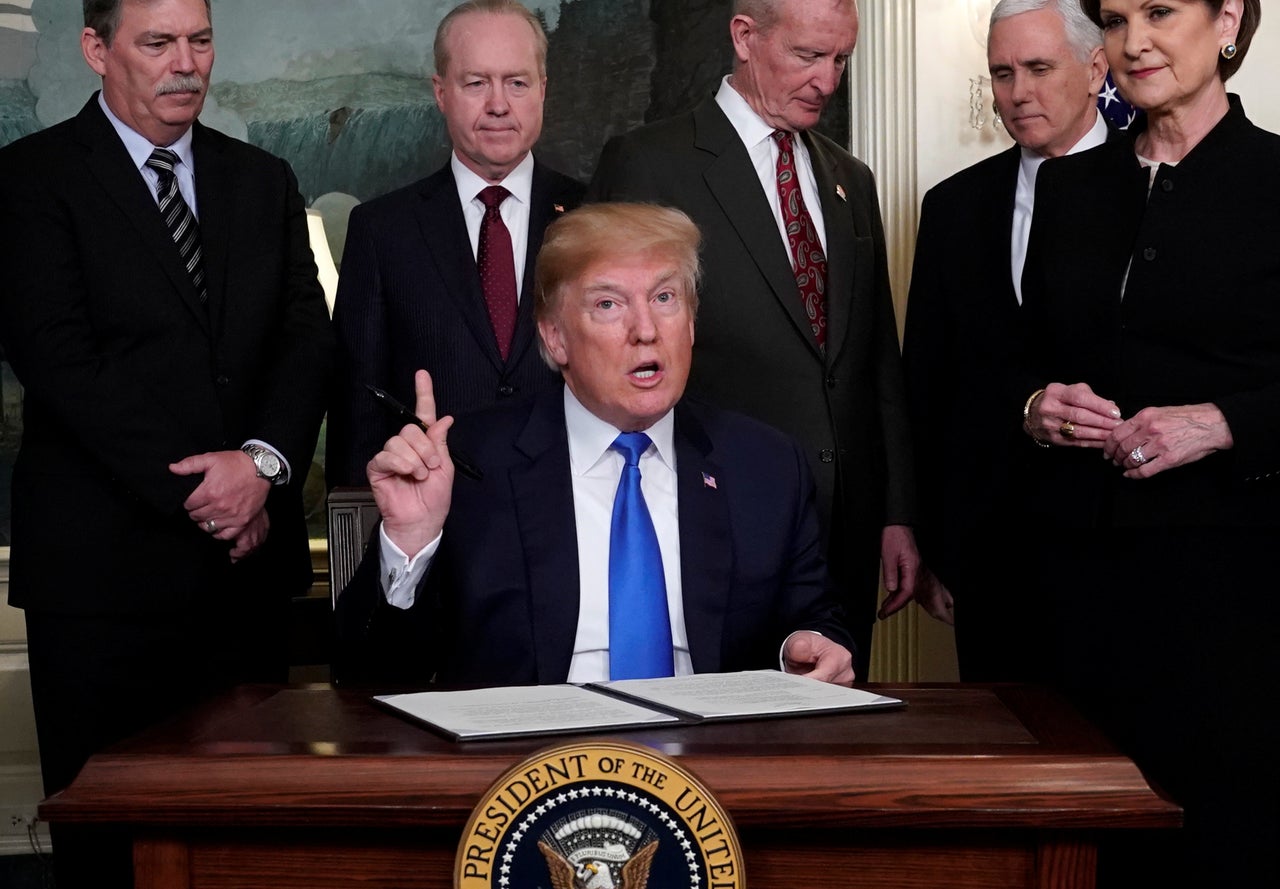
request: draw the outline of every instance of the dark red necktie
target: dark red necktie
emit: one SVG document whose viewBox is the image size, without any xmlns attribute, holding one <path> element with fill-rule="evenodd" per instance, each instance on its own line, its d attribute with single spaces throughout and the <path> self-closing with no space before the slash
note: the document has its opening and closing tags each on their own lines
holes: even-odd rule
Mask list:
<svg viewBox="0 0 1280 889">
<path fill-rule="evenodd" d="M 803 307 L 819 347 L 824 349 L 826 337 L 825 294 L 827 263 L 814 225 L 805 205 L 797 177 L 793 154 L 792 133 L 780 130 L 772 134 L 779 148 L 776 170 L 778 194 L 784 224 L 793 262 L 793 269 Z"/>
<path fill-rule="evenodd" d="M 477 262 L 483 293 L 500 354 L 505 362 L 508 356 L 516 322 L 517 308 L 517 295 L 513 251 L 511 236 L 501 216 L 499 208 L 510 192 L 502 186 L 488 186 L 479 193 L 478 198 L 485 206 L 486 210 L 481 224 L 477 255 Z"/>
</svg>

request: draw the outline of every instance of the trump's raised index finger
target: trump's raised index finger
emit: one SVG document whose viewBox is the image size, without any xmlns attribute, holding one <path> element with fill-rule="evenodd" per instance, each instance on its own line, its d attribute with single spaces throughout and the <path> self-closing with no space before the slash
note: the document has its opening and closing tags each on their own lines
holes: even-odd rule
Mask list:
<svg viewBox="0 0 1280 889">
<path fill-rule="evenodd" d="M 428 426 L 436 423 L 436 406 L 434 398 L 433 384 L 429 372 L 420 368 L 415 374 L 415 415 Z"/>
</svg>

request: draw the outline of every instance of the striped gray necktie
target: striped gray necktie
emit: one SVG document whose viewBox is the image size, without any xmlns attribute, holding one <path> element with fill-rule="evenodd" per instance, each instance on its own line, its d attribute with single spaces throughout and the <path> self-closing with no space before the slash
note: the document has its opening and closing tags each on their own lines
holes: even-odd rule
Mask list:
<svg viewBox="0 0 1280 889">
<path fill-rule="evenodd" d="M 190 208 L 184 200 L 178 187 L 174 169 L 179 161 L 177 154 L 169 149 L 156 148 L 145 164 L 155 171 L 159 178 L 159 209 L 178 249 L 183 263 L 199 296 L 202 304 L 207 302 L 207 297 L 198 224 Z"/>
</svg>

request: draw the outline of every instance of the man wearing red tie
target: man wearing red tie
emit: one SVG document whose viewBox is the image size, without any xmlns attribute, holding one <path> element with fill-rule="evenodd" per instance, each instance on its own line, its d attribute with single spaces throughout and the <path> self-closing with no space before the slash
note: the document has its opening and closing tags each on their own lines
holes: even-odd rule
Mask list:
<svg viewBox="0 0 1280 889">
<path fill-rule="evenodd" d="M 540 135 L 546 84 L 547 39 L 537 18 L 516 0 L 467 0 L 448 13 L 438 27 L 435 42 L 434 96 L 454 147 L 448 165 L 427 178 L 355 208 L 350 219 L 334 315 L 339 344 L 338 382 L 329 412 L 325 469 L 329 485 L 363 485 L 365 465 L 397 426 L 366 391 L 369 384 L 388 391 L 405 403 L 413 403 L 413 371 L 423 367 L 432 373 L 441 411 L 463 413 L 558 385 L 557 377 L 538 359 L 531 308 L 532 268 L 547 223 L 582 199 L 583 185 L 537 162 L 530 151 Z"/>
</svg>

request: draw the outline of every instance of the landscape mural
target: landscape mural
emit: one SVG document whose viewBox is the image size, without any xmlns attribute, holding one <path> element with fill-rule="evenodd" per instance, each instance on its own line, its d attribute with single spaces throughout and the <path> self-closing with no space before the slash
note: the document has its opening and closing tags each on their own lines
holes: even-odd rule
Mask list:
<svg viewBox="0 0 1280 889">
<path fill-rule="evenodd" d="M 431 97 L 434 28 L 454 0 L 212 0 L 217 57 L 202 122 L 288 159 L 295 169 L 306 203 L 323 214 L 331 249 L 340 269 L 347 214 L 353 205 L 426 176 L 447 161 L 449 148 L 444 123 Z M 535 153 L 550 165 L 585 180 L 590 177 L 601 146 L 611 136 L 682 111 L 712 92 L 732 61 L 727 31 L 730 0 L 527 0 L 549 33 L 548 86 L 544 131 Z M 81 57 L 82 6 L 78 0 L 0 0 L 0 146 L 76 114 L 99 83 Z M 8 480 L 21 432 L 21 391 L 0 355 L 0 548 L 10 543 Z M 822 130 L 844 145 L 849 141 L 848 85 L 828 109 Z"/>
</svg>

